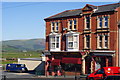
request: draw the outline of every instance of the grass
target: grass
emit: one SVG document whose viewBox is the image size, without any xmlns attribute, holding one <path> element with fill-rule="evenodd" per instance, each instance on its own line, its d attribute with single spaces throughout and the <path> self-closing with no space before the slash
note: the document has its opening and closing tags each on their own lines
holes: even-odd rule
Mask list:
<svg viewBox="0 0 120 80">
<path fill-rule="evenodd" d="M 40 58 L 41 54 L 40 52 L 30 51 L 28 52 L 3 52 L 2 54 L 2 58 L 8 59 L 15 58 L 15 59 L 20 58 Z M 2 64 L 17 63 L 17 60 L 6 60 L 2 61 Z M 0 62 L 0 64 L 1 64 L 1 63 Z"/>
<path fill-rule="evenodd" d="M 30 52 L 6 52 L 2 53 L 2 58 L 39 58 L 41 54 L 42 53 L 36 52 L 32 52 L 34 51 Z"/>
</svg>

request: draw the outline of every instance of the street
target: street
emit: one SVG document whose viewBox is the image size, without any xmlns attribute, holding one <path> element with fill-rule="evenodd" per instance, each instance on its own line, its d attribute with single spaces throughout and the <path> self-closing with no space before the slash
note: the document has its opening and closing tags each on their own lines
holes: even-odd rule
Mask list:
<svg viewBox="0 0 120 80">
<path fill-rule="evenodd" d="M 35 76 L 37 75 L 30 73 L 32 72 L 28 73 L 24 73 L 10 72 L 2 71 L 2 80 L 85 80 L 85 78 L 79 78 L 79 77 L 75 79 L 74 75 L 73 77 L 62 77 L 64 76 L 60 77 L 52 77 L 48 76 L 50 77 L 40 76 Z"/>
</svg>

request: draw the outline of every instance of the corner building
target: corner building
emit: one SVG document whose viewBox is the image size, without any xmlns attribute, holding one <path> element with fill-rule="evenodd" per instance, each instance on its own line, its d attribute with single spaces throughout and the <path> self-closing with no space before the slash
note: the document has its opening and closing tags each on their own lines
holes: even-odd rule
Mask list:
<svg viewBox="0 0 120 80">
<path fill-rule="evenodd" d="M 46 76 L 50 76 L 59 75 L 57 76 L 64 75 L 73 75 L 88 74 L 93 72 L 99 68 L 103 67 L 112 66 L 120 66 L 120 18 L 120 3 L 117 3 L 113 4 L 109 4 L 100 6 L 96 6 L 88 4 L 87 4 L 82 8 L 81 9 L 67 10 L 57 14 L 44 19 L 46 23 L 46 47 L 44 52 L 43 52 L 46 57 L 46 59 L 45 72 Z"/>
</svg>

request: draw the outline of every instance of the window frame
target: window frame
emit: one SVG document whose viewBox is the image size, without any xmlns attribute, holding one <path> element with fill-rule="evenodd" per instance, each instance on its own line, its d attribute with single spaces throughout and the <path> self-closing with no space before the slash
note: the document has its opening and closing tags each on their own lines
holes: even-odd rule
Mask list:
<svg viewBox="0 0 120 80">
<path fill-rule="evenodd" d="M 57 51 L 55 50 L 60 51 L 61 47 L 61 35 L 49 35 L 49 45 L 50 51 Z M 52 44 L 54 43 L 55 44 L 54 47 L 52 47 L 53 45 Z M 52 38 L 55 38 L 53 42 L 52 40 Z M 57 47 L 57 43 L 59 46 L 60 47 Z M 59 38 L 58 40 L 57 42 L 57 38 Z"/>
<path fill-rule="evenodd" d="M 67 51 L 78 51 L 79 49 L 79 34 L 67 34 L 66 37 L 66 47 Z M 73 44 L 71 48 L 69 45 L 69 43 L 72 43 Z M 72 40 L 70 41 L 69 42 L 69 37 L 72 37 Z M 75 40 L 75 36 L 77 36 L 77 40 Z M 75 43 L 77 43 L 77 46 L 75 48 Z"/>
</svg>

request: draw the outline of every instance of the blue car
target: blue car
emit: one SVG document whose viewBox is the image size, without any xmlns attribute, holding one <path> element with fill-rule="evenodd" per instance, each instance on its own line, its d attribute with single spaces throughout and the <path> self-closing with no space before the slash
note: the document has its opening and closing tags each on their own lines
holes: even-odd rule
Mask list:
<svg viewBox="0 0 120 80">
<path fill-rule="evenodd" d="M 25 65 L 26 64 L 7 64 L 6 67 L 6 71 L 13 71 L 20 72 L 24 72 L 28 71 Z"/>
</svg>

